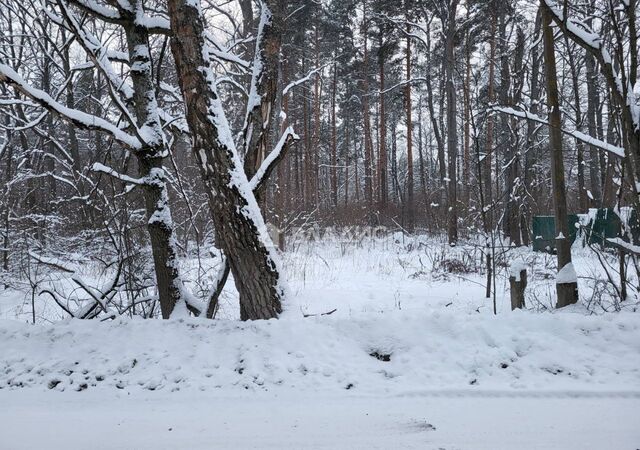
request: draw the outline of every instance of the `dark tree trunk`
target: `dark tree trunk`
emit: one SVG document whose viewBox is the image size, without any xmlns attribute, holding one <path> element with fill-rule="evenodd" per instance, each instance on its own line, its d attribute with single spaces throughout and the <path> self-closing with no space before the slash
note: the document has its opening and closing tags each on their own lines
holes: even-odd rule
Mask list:
<svg viewBox="0 0 640 450">
<path fill-rule="evenodd" d="M 165 149 L 163 144 L 161 124 L 157 112 L 154 81 L 150 69 L 151 60 L 148 51 L 149 36 L 145 27 L 135 27 L 133 14 L 125 28 L 131 66 L 131 76 L 134 89 L 134 101 L 136 118 L 139 126 L 152 131 L 149 141 L 149 145 L 135 152 L 138 163 L 139 176 L 147 181 L 142 187 L 147 217 L 147 226 L 150 239 L 159 299 L 163 318 L 169 318 L 182 297 L 182 287 L 178 267 L 178 261 L 173 226 L 169 204 L 166 175 L 163 166 Z M 137 1 L 134 9 L 142 11 L 141 0 Z"/>
<path fill-rule="evenodd" d="M 386 51 L 384 48 L 385 44 L 382 30 L 380 30 L 379 41 L 379 53 L 378 57 L 380 84 L 379 109 L 379 133 L 378 146 L 379 150 L 378 157 L 378 179 L 379 211 L 384 212 L 386 208 L 388 200 L 388 180 L 386 138 L 386 126 L 385 93 L 385 67 Z"/>
<path fill-rule="evenodd" d="M 456 22 L 455 18 L 458 2 L 458 0 L 451 0 L 449 5 L 445 49 L 446 54 L 445 58 L 446 68 L 445 72 L 446 78 L 447 116 L 447 143 L 448 165 L 448 223 L 447 227 L 448 241 L 450 245 L 456 245 L 458 238 L 457 169 L 457 155 L 458 151 L 457 147 L 458 143 L 456 91 L 454 79 L 455 62 L 454 43 L 456 28 Z"/>
<path fill-rule="evenodd" d="M 334 62 L 331 101 L 331 167 L 330 172 L 332 206 L 337 208 L 338 202 L 338 190 L 337 161 L 337 137 L 336 114 L 336 102 L 337 80 L 337 63 Z"/>
<path fill-rule="evenodd" d="M 187 0 L 170 0 L 168 4 L 172 33 L 171 46 L 186 107 L 186 116 L 193 138 L 193 148 L 207 193 L 210 210 L 216 233 L 216 239 L 229 261 L 231 270 L 240 296 L 240 312 L 242 320 L 275 318 L 282 310 L 281 304 L 284 294 L 277 265 L 273 255 L 273 246 L 269 239 L 254 196 L 250 190 L 232 139 L 215 86 L 214 76 L 209 61 L 204 61 L 205 37 L 205 25 L 198 6 Z M 273 16 L 273 26 L 277 28 L 282 18 Z"/>
<path fill-rule="evenodd" d="M 371 135 L 371 125 L 368 90 L 369 92 L 368 72 L 368 49 L 367 44 L 368 20 L 366 17 L 366 10 L 367 0 L 363 0 L 365 15 L 363 21 L 364 51 L 363 68 L 363 90 L 364 94 L 362 103 L 363 107 L 364 129 L 364 179 L 365 199 L 370 210 L 370 214 L 373 206 L 372 166 L 373 150 L 373 145 Z"/>
<path fill-rule="evenodd" d="M 585 57 L 586 74 L 587 84 L 587 124 L 589 136 L 599 136 L 597 130 L 597 123 L 598 105 L 599 101 L 597 91 L 597 73 L 593 56 L 587 51 Z M 588 154 L 589 180 L 589 185 L 593 199 L 592 204 L 596 207 L 602 207 L 602 200 L 601 177 L 599 167 L 599 150 L 595 147 L 590 145 Z"/>
<path fill-rule="evenodd" d="M 485 232 L 490 232 L 493 227 L 493 211 L 492 160 L 494 148 L 493 145 L 494 120 L 492 115 L 487 116 L 487 130 L 485 150 L 485 154 L 483 162 L 484 188 L 484 202 L 488 210 L 485 216 L 484 224 Z M 491 21 L 491 28 L 490 52 L 489 61 L 488 100 L 491 105 L 495 102 L 495 67 L 496 45 L 496 32 L 497 14 L 493 14 Z"/>
<path fill-rule="evenodd" d="M 572 82 L 572 86 L 575 108 L 576 127 L 578 131 L 582 131 L 583 127 L 583 120 L 580 96 L 579 81 L 579 74 L 574 55 L 570 47 L 569 39 L 565 36 L 565 40 L 568 50 L 568 57 Z M 577 166 L 577 176 L 578 192 L 579 210 L 585 213 L 589 206 L 589 201 L 585 185 L 584 166 L 584 143 L 580 140 L 576 140 Z"/>
<path fill-rule="evenodd" d="M 414 177 L 413 154 L 413 138 L 412 134 L 413 130 L 411 92 L 411 83 L 408 82 L 405 89 L 406 114 L 407 130 L 407 200 L 406 204 L 407 212 L 407 221 L 406 228 L 409 232 L 413 232 L 415 224 L 414 211 Z M 406 44 L 406 77 L 408 81 L 411 80 L 411 54 L 410 37 L 407 35 Z M 408 24 L 407 26 L 407 34 L 410 30 Z"/>
<path fill-rule="evenodd" d="M 573 273 L 572 264 L 567 213 L 566 193 L 563 158 L 561 127 L 561 116 L 558 93 L 553 30 L 551 26 L 551 19 L 548 11 L 543 10 L 543 35 L 546 85 L 547 89 L 547 102 L 549 110 L 549 141 L 551 157 L 551 173 L 555 219 L 556 244 L 559 275 L 563 275 L 556 282 L 558 299 L 556 307 L 560 308 L 578 302 L 578 291 L 577 282 L 569 275 Z"/>
</svg>

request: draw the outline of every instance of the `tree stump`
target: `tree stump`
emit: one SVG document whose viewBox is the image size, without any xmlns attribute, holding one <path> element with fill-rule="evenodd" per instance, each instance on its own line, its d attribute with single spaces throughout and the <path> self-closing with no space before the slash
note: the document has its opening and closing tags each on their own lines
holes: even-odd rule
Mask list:
<svg viewBox="0 0 640 450">
<path fill-rule="evenodd" d="M 518 264 L 511 267 L 511 273 L 509 278 L 510 286 L 511 310 L 515 310 L 516 308 L 521 309 L 525 307 L 525 301 L 524 294 L 527 284 L 527 274 L 526 267 Z"/>
</svg>

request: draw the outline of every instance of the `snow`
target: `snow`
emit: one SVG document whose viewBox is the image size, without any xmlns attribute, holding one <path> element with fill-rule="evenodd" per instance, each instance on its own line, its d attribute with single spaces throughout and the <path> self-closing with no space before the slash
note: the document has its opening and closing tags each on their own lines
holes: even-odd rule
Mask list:
<svg viewBox="0 0 640 450">
<path fill-rule="evenodd" d="M 606 151 L 620 158 L 624 158 L 624 148 L 609 143 L 588 135 L 578 130 L 569 130 L 562 128 L 562 132 L 575 138 L 580 141 L 592 146 Z M 494 106 L 489 109 L 489 111 L 494 111 L 533 121 L 541 124 L 548 125 L 548 121 L 545 119 L 531 112 L 524 109 L 515 109 L 511 107 L 501 106 Z"/>
<path fill-rule="evenodd" d="M 513 262 L 512 262 L 510 266 L 510 276 L 515 278 L 516 281 L 519 282 L 521 281 L 520 276 L 521 272 L 527 270 L 527 265 L 525 261 L 521 260 L 517 260 Z"/>
<path fill-rule="evenodd" d="M 269 236 L 268 231 L 249 181 L 244 171 L 242 162 L 238 153 L 223 105 L 216 88 L 216 76 L 208 57 L 210 53 L 209 45 L 205 41 L 202 46 L 202 57 L 207 66 L 197 68 L 204 74 L 212 94 L 208 100 L 208 119 L 215 128 L 217 132 L 218 147 L 228 152 L 231 162 L 229 169 L 229 187 L 237 189 L 246 204 L 240 206 L 241 212 L 256 228 L 259 242 L 264 248 L 267 255 L 268 265 L 274 268 L 279 275 L 274 287 L 280 299 L 286 299 L 288 288 L 285 279 L 284 271 L 280 270 L 281 261 Z M 263 26 L 272 18 L 267 6 L 263 3 L 261 22 Z M 204 171 L 209 171 L 211 167 L 206 165 L 206 160 L 202 159 L 202 163 Z M 286 301 L 282 301 L 282 307 L 285 312 L 287 308 Z M 199 1 L 195 5 L 199 9 Z M 202 15 L 202 10 L 198 13 Z"/>
<path fill-rule="evenodd" d="M 94 12 L 99 16 L 107 18 L 111 20 L 116 20 L 120 19 L 120 15 L 116 10 L 106 7 L 95 2 L 91 0 L 77 0 L 77 3 L 87 9 Z"/>
<path fill-rule="evenodd" d="M 261 9 L 260 20 L 258 26 L 253 65 L 252 70 L 252 76 L 246 109 L 245 118 L 243 129 L 249 131 L 249 136 L 245 137 L 245 143 L 251 142 L 250 134 L 252 131 L 249 124 L 250 116 L 261 103 L 262 97 L 258 92 L 258 88 L 263 72 L 264 65 L 263 61 L 262 50 L 263 45 L 262 40 L 264 39 L 265 27 L 271 26 L 272 20 L 272 14 L 265 2 L 261 2 Z"/>
<path fill-rule="evenodd" d="M 109 122 L 99 117 L 94 116 L 75 109 L 68 108 L 55 100 L 48 94 L 41 90 L 34 88 L 27 83 L 11 67 L 0 63 L 0 81 L 12 83 L 22 92 L 43 106 L 53 110 L 70 120 L 92 129 L 96 128 L 104 130 L 126 146 L 135 149 L 140 148 L 140 141 Z"/>
<path fill-rule="evenodd" d="M 299 136 L 294 131 L 292 126 L 288 126 L 282 135 L 274 148 L 266 157 L 252 178 L 249 183 L 250 189 L 253 191 L 261 182 L 265 175 L 267 170 L 280 155 L 286 144 L 289 139 L 299 140 Z"/>
<path fill-rule="evenodd" d="M 102 163 L 96 162 L 91 167 L 91 171 L 99 172 L 107 174 L 127 183 L 134 185 L 141 185 L 145 183 L 145 180 L 140 178 L 134 178 L 124 174 L 119 173 L 114 169 L 104 165 Z"/>
<path fill-rule="evenodd" d="M 141 10 L 136 16 L 135 24 L 139 26 L 143 26 L 151 30 L 157 31 L 170 32 L 170 23 L 168 19 L 164 17 L 160 16 L 145 16 Z"/>
<path fill-rule="evenodd" d="M 50 449 L 87 450 L 134 449 L 138 450 L 285 449 L 411 449 L 428 450 L 445 449 L 468 450 L 558 449 L 567 450 L 603 449 L 634 449 L 638 443 L 637 414 L 640 402 L 637 398 L 581 397 L 575 398 L 467 396 L 456 393 L 432 396 L 380 398 L 354 395 L 332 396 L 297 396 L 253 395 L 236 398 L 216 396 L 207 391 L 180 395 L 159 393 L 143 394 L 119 392 L 110 398 L 89 391 L 70 396 L 53 392 L 39 393 L 7 392 L 2 395 L 3 406 L 0 410 L 3 440 L 14 450 Z"/>
<path fill-rule="evenodd" d="M 623 249 L 628 253 L 635 255 L 640 255 L 640 246 L 629 243 L 625 241 L 621 238 L 607 238 L 607 241 Z"/>
<path fill-rule="evenodd" d="M 237 298 L 231 280 L 221 298 L 219 320 L 186 318 L 163 321 L 121 318 L 103 322 L 72 319 L 32 326 L 19 320 L 0 320 L 0 419 L 3 441 L 10 449 L 44 448 L 55 449 L 115 448 L 158 449 L 189 448 L 388 448 L 445 449 L 634 448 L 640 437 L 634 412 L 640 407 L 640 321 L 630 307 L 618 313 L 587 314 L 583 304 L 561 309 L 510 311 L 507 280 L 510 270 L 498 268 L 497 317 L 484 296 L 483 273 L 451 273 L 430 262 L 441 251 L 437 240 L 385 233 L 381 230 L 325 230 L 289 236 L 283 262 L 291 283 L 288 314 L 276 321 L 237 322 Z M 555 282 L 543 263 L 545 256 L 516 248 L 510 268 L 529 265 L 529 292 L 542 292 Z M 29 317 L 9 291 L 0 294 L 0 317 Z M 587 254 L 578 252 L 573 260 L 581 272 L 592 273 Z M 453 250 L 442 243 L 451 260 L 474 250 L 462 243 Z M 189 261 L 181 261 L 185 283 L 189 286 Z M 579 280 L 582 296 L 590 297 L 583 278 Z M 303 314 L 321 314 L 336 309 L 336 313 L 303 318 Z"/>
<path fill-rule="evenodd" d="M 59 324 L 38 326 L 8 321 L 0 322 L 0 337 L 4 345 L 0 353 L 0 386 L 1 390 L 27 387 L 65 392 L 88 390 L 115 392 L 214 390 L 222 395 L 234 395 L 239 391 L 283 393 L 292 392 L 338 393 L 349 389 L 368 395 L 414 395 L 429 390 L 497 391 L 509 393 L 528 391 L 569 394 L 575 391 L 626 392 L 640 389 L 640 367 L 631 355 L 640 356 L 640 323 L 633 314 L 623 314 L 605 319 L 577 314 L 512 314 L 497 318 L 491 315 L 467 315 L 454 311 L 426 311 L 366 313 L 351 317 L 338 316 L 292 317 L 277 320 L 242 323 L 226 320 L 187 319 L 164 321 L 119 319 L 108 322 L 69 320 Z M 389 361 L 383 361 L 374 355 L 388 356 Z"/>
<path fill-rule="evenodd" d="M 577 283 L 577 277 L 575 269 L 573 263 L 570 262 L 562 267 L 562 268 L 558 273 L 556 277 L 556 284 L 562 284 Z"/>
</svg>

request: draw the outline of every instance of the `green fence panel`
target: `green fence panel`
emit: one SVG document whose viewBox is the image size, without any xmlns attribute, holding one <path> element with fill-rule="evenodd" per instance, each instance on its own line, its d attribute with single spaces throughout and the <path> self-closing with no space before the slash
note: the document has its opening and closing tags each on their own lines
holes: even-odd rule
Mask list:
<svg viewBox="0 0 640 450">
<path fill-rule="evenodd" d="M 556 249 L 555 238 L 556 240 L 555 223 L 555 216 L 534 216 L 532 220 L 532 245 L 534 251 L 550 253 L 555 253 Z M 573 244 L 576 238 L 576 224 L 579 220 L 577 214 L 571 214 L 567 216 L 570 243 Z"/>
<path fill-rule="evenodd" d="M 602 245 L 606 247 L 614 247 L 606 239 L 613 238 L 622 237 L 624 241 L 630 242 L 628 234 L 622 235 L 621 230 L 621 219 L 613 208 L 602 208 L 597 210 L 595 216 L 588 225 L 588 243 Z M 636 244 L 640 242 L 640 224 L 637 213 L 633 208 L 626 212 L 627 217 L 625 218 L 634 243 Z"/>
</svg>

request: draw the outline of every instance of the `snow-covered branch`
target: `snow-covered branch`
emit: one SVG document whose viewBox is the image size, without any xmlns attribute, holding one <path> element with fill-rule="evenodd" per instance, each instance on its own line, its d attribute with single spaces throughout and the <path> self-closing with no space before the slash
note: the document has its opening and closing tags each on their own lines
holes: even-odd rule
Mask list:
<svg viewBox="0 0 640 450">
<path fill-rule="evenodd" d="M 609 143 L 603 141 L 576 130 L 571 130 L 561 129 L 562 133 L 569 135 L 582 142 L 605 151 L 618 158 L 624 158 L 625 154 L 624 149 Z M 488 109 L 488 111 L 500 112 L 509 115 L 516 117 L 533 121 L 548 126 L 549 124 L 547 120 L 542 118 L 537 115 L 523 109 L 519 110 L 509 107 L 500 107 L 496 106 Z"/>
<path fill-rule="evenodd" d="M 303 77 L 299 79 L 289 83 L 282 91 L 282 95 L 287 95 L 290 90 L 298 86 L 307 82 L 316 74 L 322 70 L 329 65 L 329 63 L 322 66 L 315 68 L 310 71 Z"/>
<path fill-rule="evenodd" d="M 264 160 L 255 174 L 250 181 L 250 188 L 255 192 L 260 190 L 262 186 L 278 163 L 283 159 L 286 154 L 286 151 L 292 141 L 298 140 L 299 136 L 294 131 L 292 126 L 289 126 L 285 131 L 274 148 Z"/>
<path fill-rule="evenodd" d="M 91 170 L 94 172 L 103 173 L 113 177 L 123 182 L 139 186 L 145 184 L 145 180 L 140 178 L 133 178 L 124 174 L 122 174 L 111 168 L 100 163 L 97 162 L 92 165 Z"/>
<path fill-rule="evenodd" d="M 11 67 L 0 63 L 0 82 L 10 85 L 49 111 L 57 113 L 77 126 L 85 129 L 101 131 L 110 135 L 117 141 L 126 147 L 133 149 L 139 149 L 141 144 L 138 139 L 130 135 L 113 124 L 99 117 L 74 109 L 66 107 L 55 100 L 47 93 L 31 86 L 17 73 Z"/>
<path fill-rule="evenodd" d="M 599 35 L 588 29 L 582 21 L 577 21 L 565 15 L 568 8 L 560 9 L 553 0 L 543 0 L 541 4 L 550 15 L 553 21 L 568 37 L 593 55 L 599 63 L 600 69 L 617 101 L 625 109 L 628 116 L 623 115 L 623 120 L 628 120 L 632 122 L 633 128 L 636 132 L 640 131 L 640 106 L 638 106 L 638 97 L 634 91 L 633 86 L 624 86 L 621 75 L 615 66 L 614 60 L 604 45 L 604 41 Z"/>
</svg>

